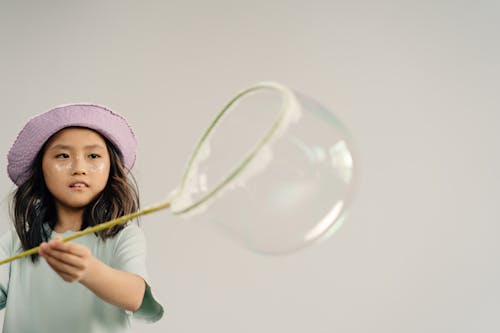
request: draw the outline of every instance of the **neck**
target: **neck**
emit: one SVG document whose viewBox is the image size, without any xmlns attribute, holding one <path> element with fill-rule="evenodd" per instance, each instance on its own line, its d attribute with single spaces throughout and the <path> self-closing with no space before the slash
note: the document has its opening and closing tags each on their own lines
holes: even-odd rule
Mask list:
<svg viewBox="0 0 500 333">
<path fill-rule="evenodd" d="M 83 216 L 84 208 L 77 209 L 65 207 L 60 205 L 56 205 L 57 207 L 57 222 L 54 231 L 61 233 L 71 230 L 72 231 L 79 231 L 81 228 Z"/>
</svg>

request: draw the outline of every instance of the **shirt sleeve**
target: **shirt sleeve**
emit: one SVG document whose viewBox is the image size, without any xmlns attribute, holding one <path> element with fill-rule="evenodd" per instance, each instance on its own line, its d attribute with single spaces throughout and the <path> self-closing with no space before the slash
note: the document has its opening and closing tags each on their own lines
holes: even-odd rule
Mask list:
<svg viewBox="0 0 500 333">
<path fill-rule="evenodd" d="M 10 271 L 11 263 L 7 263 L 0 266 L 0 310 L 5 308 L 7 300 L 8 293 L 8 289 L 10 278 Z M 8 259 L 11 255 L 12 241 L 12 233 L 11 231 L 4 234 L 0 239 L 0 260 Z"/>
<path fill-rule="evenodd" d="M 130 224 L 120 231 L 119 238 L 114 250 L 113 258 L 111 262 L 112 267 L 120 270 L 141 276 L 145 280 L 146 286 L 143 300 L 139 309 L 133 313 L 134 318 L 149 322 L 155 322 L 162 318 L 164 311 L 162 305 L 156 301 L 152 293 L 151 288 L 148 282 L 148 276 L 146 266 L 146 242 L 144 232 L 135 224 Z"/>
</svg>

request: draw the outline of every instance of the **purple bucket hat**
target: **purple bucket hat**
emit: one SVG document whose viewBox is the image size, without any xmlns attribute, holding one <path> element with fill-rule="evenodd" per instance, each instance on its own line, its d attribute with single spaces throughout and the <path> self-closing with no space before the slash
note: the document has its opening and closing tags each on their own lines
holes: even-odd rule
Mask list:
<svg viewBox="0 0 500 333">
<path fill-rule="evenodd" d="M 68 127 L 85 127 L 96 131 L 110 141 L 120 152 L 125 169 L 129 171 L 135 163 L 137 142 L 134 133 L 125 118 L 104 107 L 93 104 L 71 104 L 57 107 L 31 118 L 19 133 L 8 154 L 8 174 L 12 181 L 18 186 L 24 183 L 29 177 L 32 164 L 36 156 L 47 140 L 58 131 Z"/>
</svg>

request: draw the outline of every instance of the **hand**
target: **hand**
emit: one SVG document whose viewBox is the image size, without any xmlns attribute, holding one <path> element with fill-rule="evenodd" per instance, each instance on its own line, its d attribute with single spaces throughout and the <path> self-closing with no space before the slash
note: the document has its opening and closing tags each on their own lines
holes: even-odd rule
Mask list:
<svg viewBox="0 0 500 333">
<path fill-rule="evenodd" d="M 88 248 L 82 245 L 74 243 L 66 243 L 62 242 L 60 237 L 56 237 L 48 243 L 41 243 L 39 253 L 45 259 L 51 268 L 67 282 L 78 282 L 85 278 L 90 269 L 94 258 Z"/>
</svg>

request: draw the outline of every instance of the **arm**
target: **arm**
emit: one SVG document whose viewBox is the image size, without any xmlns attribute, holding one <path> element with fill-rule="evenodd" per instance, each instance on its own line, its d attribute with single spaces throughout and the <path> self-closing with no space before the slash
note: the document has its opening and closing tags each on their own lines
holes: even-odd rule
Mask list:
<svg viewBox="0 0 500 333">
<path fill-rule="evenodd" d="M 44 257 L 49 265 L 67 282 L 79 282 L 105 301 L 126 310 L 133 311 L 137 310 L 141 305 L 145 289 L 145 281 L 137 275 L 115 269 L 103 263 L 96 258 L 92 256 L 89 249 L 79 244 L 73 243 L 62 243 L 59 237 L 47 243 L 42 243 L 40 250 L 40 255 Z"/>
<path fill-rule="evenodd" d="M 4 308 L 6 305 L 8 293 L 8 288 L 10 280 L 10 268 L 11 264 L 9 263 L 0 266 L 0 310 Z M 11 232 L 4 234 L 0 239 L 0 258 L 4 259 L 10 257 L 11 255 L 12 240 L 13 236 L 12 236 Z"/>
</svg>

